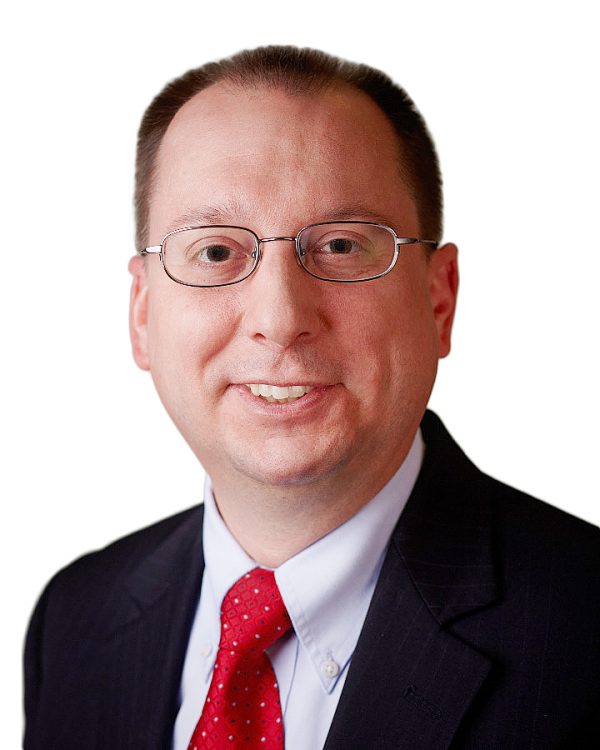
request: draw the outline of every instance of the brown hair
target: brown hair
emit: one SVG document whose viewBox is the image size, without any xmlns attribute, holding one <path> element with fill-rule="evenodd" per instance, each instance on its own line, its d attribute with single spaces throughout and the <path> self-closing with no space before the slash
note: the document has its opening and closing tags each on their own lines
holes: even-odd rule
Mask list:
<svg viewBox="0 0 600 750">
<path fill-rule="evenodd" d="M 442 182 L 436 150 L 424 120 L 407 93 L 382 72 L 365 65 L 348 62 L 316 50 L 289 46 L 269 46 L 240 52 L 231 57 L 190 70 L 166 85 L 150 104 L 143 117 L 138 134 L 135 187 L 136 242 L 139 250 L 147 244 L 149 207 L 156 170 L 157 153 L 163 136 L 176 113 L 185 103 L 202 90 L 219 81 L 227 81 L 242 87 L 252 86 L 283 89 L 293 95 L 310 94 L 334 85 L 347 84 L 367 94 L 380 108 L 391 122 L 398 136 L 400 149 L 399 165 L 402 176 L 416 203 L 423 238 L 440 241 L 442 230 Z"/>
</svg>

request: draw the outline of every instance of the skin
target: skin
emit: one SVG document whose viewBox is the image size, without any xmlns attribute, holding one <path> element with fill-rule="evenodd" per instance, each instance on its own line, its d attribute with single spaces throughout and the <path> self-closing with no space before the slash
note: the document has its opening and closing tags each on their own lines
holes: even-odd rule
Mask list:
<svg viewBox="0 0 600 750">
<path fill-rule="evenodd" d="M 327 283 L 313 278 L 297 265 L 291 242 L 281 241 L 264 244 L 261 264 L 253 275 L 239 284 L 215 289 L 188 288 L 168 279 L 157 256 L 133 258 L 130 327 L 135 360 L 142 369 L 149 370 L 168 413 L 212 478 L 218 509 L 233 535 L 258 563 L 275 567 L 344 522 L 372 498 L 399 468 L 413 441 L 435 380 L 438 358 L 448 355 L 458 282 L 456 246 L 445 244 L 428 259 L 420 245 L 402 252 L 393 271 L 382 279 L 354 284 Z M 294 235 L 305 224 L 339 218 L 335 212 L 346 211 L 344 218 L 379 221 L 393 227 L 399 235 L 422 237 L 415 204 L 398 172 L 398 140 L 382 112 L 363 94 L 347 88 L 293 97 L 281 91 L 235 89 L 221 82 L 200 93 L 182 107 L 170 125 L 159 150 L 157 177 L 150 209 L 149 244 L 158 244 L 172 228 L 206 222 L 207 210 L 215 222 L 246 226 L 262 237 Z M 277 407 L 251 395 L 244 383 L 315 385 L 315 392 L 292 404 Z"/>
</svg>

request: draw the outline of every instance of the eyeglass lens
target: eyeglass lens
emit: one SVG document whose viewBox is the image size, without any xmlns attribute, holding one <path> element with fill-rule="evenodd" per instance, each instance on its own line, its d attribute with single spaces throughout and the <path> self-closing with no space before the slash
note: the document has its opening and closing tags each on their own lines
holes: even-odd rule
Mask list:
<svg viewBox="0 0 600 750">
<path fill-rule="evenodd" d="M 213 226 L 177 231 L 167 237 L 163 246 L 163 261 L 168 274 L 177 281 L 194 286 L 215 286 L 234 283 L 247 277 L 255 268 L 258 256 L 258 245 L 256 236 L 249 230 L 235 227 Z M 300 262 L 311 275 L 328 280 L 358 280 L 372 278 L 387 271 L 393 261 L 396 247 L 394 235 L 384 226 L 362 223 L 331 223 L 309 226 L 301 231 L 298 240 Z"/>
</svg>

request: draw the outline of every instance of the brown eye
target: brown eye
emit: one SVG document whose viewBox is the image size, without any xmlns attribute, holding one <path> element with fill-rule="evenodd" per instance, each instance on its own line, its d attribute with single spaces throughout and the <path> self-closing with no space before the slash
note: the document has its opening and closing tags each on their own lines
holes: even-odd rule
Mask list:
<svg viewBox="0 0 600 750">
<path fill-rule="evenodd" d="M 351 252 L 353 248 L 353 244 L 351 240 L 341 238 L 336 239 L 332 240 L 326 245 L 332 253 L 337 254 L 346 254 Z"/>
<path fill-rule="evenodd" d="M 203 249 L 200 255 L 201 259 L 212 263 L 212 262 L 216 263 L 228 260 L 231 256 L 231 248 L 224 245 L 211 245 Z"/>
</svg>

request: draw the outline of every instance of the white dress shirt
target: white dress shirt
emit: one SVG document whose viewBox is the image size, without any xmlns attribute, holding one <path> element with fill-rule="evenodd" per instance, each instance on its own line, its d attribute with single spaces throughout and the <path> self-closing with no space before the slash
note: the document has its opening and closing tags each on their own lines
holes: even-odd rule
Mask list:
<svg viewBox="0 0 600 750">
<path fill-rule="evenodd" d="M 422 436 L 419 430 L 404 463 L 384 488 L 357 513 L 340 526 L 275 569 L 275 578 L 294 628 L 268 650 L 280 690 L 286 750 L 317 750 L 324 745 L 392 533 L 418 476 L 424 452 Z M 220 636 L 220 606 L 227 591 L 241 576 L 258 565 L 243 550 L 226 527 L 216 507 L 209 478 L 205 483 L 203 541 L 205 565 L 200 598 L 192 628 L 182 675 L 180 708 L 174 728 L 173 750 L 186 750 L 208 692 Z"/>
</svg>

